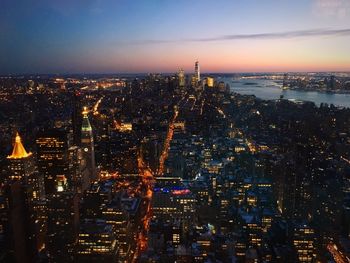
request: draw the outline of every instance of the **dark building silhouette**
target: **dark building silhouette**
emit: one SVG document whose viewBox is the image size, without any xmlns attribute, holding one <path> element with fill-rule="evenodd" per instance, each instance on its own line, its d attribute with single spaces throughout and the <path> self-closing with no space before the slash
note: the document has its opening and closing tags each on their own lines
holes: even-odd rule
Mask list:
<svg viewBox="0 0 350 263">
<path fill-rule="evenodd" d="M 73 94 L 73 104 L 72 119 L 73 137 L 73 141 L 75 145 L 80 145 L 81 141 L 81 135 L 82 115 L 82 97 L 80 92 L 76 91 Z"/>
<path fill-rule="evenodd" d="M 67 188 L 67 183 L 71 183 L 71 178 L 69 178 L 68 167 L 68 148 L 67 133 L 64 131 L 56 129 L 42 131 L 37 134 L 36 144 L 37 148 L 37 161 L 38 169 L 39 173 L 44 176 L 45 186 L 45 191 L 46 195 L 50 195 L 57 192 L 62 191 Z"/>
<path fill-rule="evenodd" d="M 21 139 L 17 132 L 12 154 L 7 157 L 9 165 L 9 173 L 8 180 L 4 186 L 5 208 L 6 211 L 1 219 L 3 223 L 5 236 L 7 241 L 6 245 L 9 252 L 13 257 L 16 262 L 36 262 L 39 252 L 45 247 L 44 240 L 46 227 L 45 220 L 45 207 L 43 203 L 44 194 L 43 187 L 43 181 L 35 170 L 35 164 L 32 152 L 26 151 L 21 142 Z"/>
</svg>

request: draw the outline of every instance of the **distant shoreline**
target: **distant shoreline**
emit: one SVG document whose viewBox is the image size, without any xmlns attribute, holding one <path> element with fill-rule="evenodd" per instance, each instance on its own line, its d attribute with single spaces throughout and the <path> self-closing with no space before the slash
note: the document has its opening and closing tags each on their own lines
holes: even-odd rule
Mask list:
<svg viewBox="0 0 350 263">
<path fill-rule="evenodd" d="M 289 90 L 293 90 L 307 92 L 316 92 L 326 94 L 350 94 L 350 90 L 331 90 L 309 89 L 302 88 L 296 87 L 291 87 L 293 88 L 288 88 Z"/>
</svg>

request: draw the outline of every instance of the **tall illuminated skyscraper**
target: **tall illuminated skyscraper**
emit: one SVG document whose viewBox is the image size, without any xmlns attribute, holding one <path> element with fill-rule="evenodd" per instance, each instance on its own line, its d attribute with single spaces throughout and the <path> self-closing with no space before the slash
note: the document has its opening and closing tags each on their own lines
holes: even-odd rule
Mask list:
<svg viewBox="0 0 350 263">
<path fill-rule="evenodd" d="M 78 209 L 79 195 L 75 193 L 80 182 L 79 163 L 79 148 L 76 146 L 76 152 L 68 147 L 68 140 L 66 131 L 58 129 L 52 129 L 39 132 L 36 139 L 38 168 L 40 174 L 44 176 L 45 181 L 47 222 L 46 243 L 47 254 L 49 258 L 49 262 L 71 262 L 73 254 L 73 245 L 75 241 L 75 236 L 78 219 Z"/>
<path fill-rule="evenodd" d="M 183 69 L 180 69 L 178 73 L 179 83 L 179 87 L 185 87 L 185 74 Z"/>
<path fill-rule="evenodd" d="M 92 182 L 93 181 L 97 179 L 96 170 L 95 160 L 94 143 L 92 128 L 88 116 L 88 111 L 86 107 L 85 106 L 82 114 L 83 114 L 82 126 L 81 133 L 81 146 L 83 150 L 83 155 L 85 162 L 84 168 L 82 169 L 87 170 L 87 171 Z"/>
<path fill-rule="evenodd" d="M 86 172 L 83 173 L 83 165 L 85 165 L 85 161 L 83 157 L 83 153 L 81 148 L 77 146 L 71 146 L 68 150 L 69 173 L 71 179 L 71 184 L 69 188 L 71 191 L 76 192 L 81 194 L 82 193 L 89 187 L 90 183 L 90 179 L 88 173 Z"/>
<path fill-rule="evenodd" d="M 75 235 L 78 219 L 78 205 L 79 197 L 75 192 L 77 184 L 76 180 L 80 179 L 79 167 L 72 167 L 69 165 L 78 166 L 80 163 L 73 163 L 79 161 L 78 155 L 75 161 L 75 156 L 69 156 L 70 152 L 68 146 L 67 132 L 59 129 L 52 129 L 39 132 L 36 138 L 38 167 L 39 173 L 44 176 L 46 196 L 46 210 L 47 220 L 46 243 L 46 250 L 49 258 L 49 262 L 71 262 L 73 245 L 75 241 Z"/>
<path fill-rule="evenodd" d="M 9 166 L 11 173 L 9 177 L 12 180 L 24 180 L 32 174 L 34 173 L 35 169 L 35 167 L 32 153 L 30 152 L 28 153 L 25 149 L 21 141 L 21 138 L 17 132 L 15 139 L 15 141 L 13 149 L 12 154 L 7 157 L 7 158 L 9 162 Z"/>
<path fill-rule="evenodd" d="M 210 77 L 207 77 L 206 79 L 206 83 L 207 87 L 211 87 L 210 88 L 214 87 L 214 78 Z"/>
<path fill-rule="evenodd" d="M 44 198 L 43 181 L 39 174 L 36 172 L 34 160 L 32 153 L 26 151 L 21 141 L 19 134 L 17 133 L 12 153 L 7 158 L 9 165 L 9 172 L 8 181 L 4 187 L 6 200 L 5 205 L 6 212 L 1 219 L 5 234 L 6 240 L 8 241 L 6 245 L 9 252 L 13 254 L 16 262 L 36 262 L 37 256 L 39 252 L 44 246 L 45 231 L 46 227 L 44 214 L 45 208 L 42 203 Z"/>
<path fill-rule="evenodd" d="M 46 195 L 48 195 L 65 190 L 71 182 L 70 182 L 68 166 L 68 143 L 67 134 L 64 130 L 53 129 L 51 130 L 42 131 L 37 134 L 36 144 L 37 146 L 37 161 L 39 173 L 44 176 L 45 184 L 45 191 Z"/>
<path fill-rule="evenodd" d="M 200 80 L 200 68 L 199 63 L 197 60 L 195 63 L 195 76 L 198 83 Z"/>
</svg>

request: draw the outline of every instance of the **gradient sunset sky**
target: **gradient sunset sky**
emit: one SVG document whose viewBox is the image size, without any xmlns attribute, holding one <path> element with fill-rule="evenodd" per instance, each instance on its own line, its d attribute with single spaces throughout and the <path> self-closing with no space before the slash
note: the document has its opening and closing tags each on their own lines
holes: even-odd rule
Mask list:
<svg viewBox="0 0 350 263">
<path fill-rule="evenodd" d="M 181 67 L 189 73 L 193 71 L 194 60 L 199 60 L 203 72 L 256 72 L 279 71 L 350 71 L 350 0 L 212 0 L 76 0 L 1 0 L 0 7 L 0 74 L 41 73 L 116 73 L 139 72 L 175 72 Z"/>
</svg>

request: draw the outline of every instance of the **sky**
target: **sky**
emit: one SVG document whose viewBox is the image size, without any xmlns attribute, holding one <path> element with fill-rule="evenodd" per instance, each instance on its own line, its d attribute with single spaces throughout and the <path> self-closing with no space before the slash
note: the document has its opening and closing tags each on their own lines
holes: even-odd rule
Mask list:
<svg viewBox="0 0 350 263">
<path fill-rule="evenodd" d="M 180 0 L 16 0 L 0 0 L 0 74 L 45 73 L 118 73 L 175 72 L 181 67 L 188 73 L 192 73 L 196 59 L 200 62 L 202 72 L 228 72 L 341 71 L 350 71 L 350 0 Z"/>
</svg>

